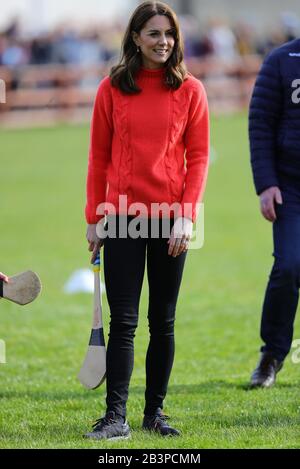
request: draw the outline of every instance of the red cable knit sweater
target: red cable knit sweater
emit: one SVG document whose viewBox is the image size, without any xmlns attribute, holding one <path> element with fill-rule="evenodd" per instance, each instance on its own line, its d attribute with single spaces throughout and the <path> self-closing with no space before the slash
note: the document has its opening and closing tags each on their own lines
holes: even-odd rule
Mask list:
<svg viewBox="0 0 300 469">
<path fill-rule="evenodd" d="M 142 92 L 138 94 L 128 95 L 111 86 L 109 76 L 105 77 L 100 84 L 96 97 L 91 125 L 91 139 L 88 165 L 86 219 L 89 224 L 97 223 L 105 211 L 97 209 L 98 205 L 105 203 L 106 213 L 126 213 L 136 215 L 140 213 L 135 211 L 135 204 L 132 212 L 127 210 L 130 205 L 137 202 L 144 204 L 147 216 L 155 216 L 151 203 L 179 203 L 186 209 L 179 215 L 189 217 L 194 221 L 196 217 L 196 203 L 200 201 L 204 190 L 207 174 L 209 154 L 209 121 L 207 99 L 203 84 L 190 74 L 178 90 L 169 90 L 163 83 L 164 68 L 152 70 L 142 68 L 139 72 L 136 80 Z M 126 206 L 119 207 L 119 195 L 125 195 Z"/>
</svg>

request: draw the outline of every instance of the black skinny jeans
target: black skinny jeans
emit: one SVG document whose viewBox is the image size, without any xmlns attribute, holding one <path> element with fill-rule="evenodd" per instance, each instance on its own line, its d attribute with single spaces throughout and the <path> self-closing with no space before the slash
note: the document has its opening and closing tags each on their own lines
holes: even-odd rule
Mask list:
<svg viewBox="0 0 300 469">
<path fill-rule="evenodd" d="M 104 242 L 104 269 L 107 297 L 110 309 L 110 329 L 107 350 L 107 395 L 106 399 L 107 411 L 114 411 L 125 418 L 129 384 L 133 368 L 134 358 L 134 338 L 138 320 L 139 303 L 144 274 L 146 257 L 149 289 L 149 299 L 148 316 L 150 336 L 146 359 L 146 385 L 144 414 L 149 415 L 154 414 L 158 407 L 162 408 L 174 359 L 174 333 L 175 311 L 186 256 L 185 252 L 174 258 L 168 254 L 168 238 L 162 238 L 160 232 L 160 237 L 144 239 L 140 237 L 136 239 L 128 237 L 124 239 L 119 237 L 113 238 L 107 237 Z"/>
</svg>

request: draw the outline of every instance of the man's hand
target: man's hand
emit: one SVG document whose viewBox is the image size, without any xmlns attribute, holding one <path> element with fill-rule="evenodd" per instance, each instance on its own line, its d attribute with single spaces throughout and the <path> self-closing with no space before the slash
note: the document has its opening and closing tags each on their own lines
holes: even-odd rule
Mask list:
<svg viewBox="0 0 300 469">
<path fill-rule="evenodd" d="M 278 204 L 283 204 L 282 199 L 281 192 L 279 188 L 275 186 L 272 186 L 260 194 L 260 206 L 262 215 L 269 221 L 272 222 L 276 221 L 275 202 Z"/>
</svg>

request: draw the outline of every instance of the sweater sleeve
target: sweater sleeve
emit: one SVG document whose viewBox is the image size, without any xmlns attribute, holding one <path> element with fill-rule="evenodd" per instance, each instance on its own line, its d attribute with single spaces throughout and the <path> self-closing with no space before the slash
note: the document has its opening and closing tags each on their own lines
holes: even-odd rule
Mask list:
<svg viewBox="0 0 300 469">
<path fill-rule="evenodd" d="M 105 77 L 100 83 L 95 100 L 91 124 L 89 153 L 86 190 L 87 197 L 85 211 L 86 220 L 88 224 L 95 224 L 103 217 L 96 214 L 98 205 L 105 202 L 106 197 L 107 177 L 107 170 L 109 162 L 111 159 L 111 153 L 113 129 L 112 116 L 112 100 L 110 86 L 109 77 Z"/>
<path fill-rule="evenodd" d="M 209 161 L 209 114 L 207 98 L 205 90 L 201 82 L 197 80 L 190 106 L 187 125 L 184 136 L 186 167 L 185 186 L 184 193 L 181 202 L 183 216 L 190 219 L 194 222 L 197 216 L 197 205 L 202 199 L 205 187 L 207 176 Z"/>
<path fill-rule="evenodd" d="M 249 135 L 251 159 L 251 163 L 255 187 L 258 195 L 269 187 L 279 185 L 276 169 L 276 134 L 279 119 L 281 114 L 282 98 L 282 94 L 279 63 L 278 62 L 278 53 L 271 53 L 264 62 L 257 77 L 250 104 L 249 115 Z"/>
</svg>

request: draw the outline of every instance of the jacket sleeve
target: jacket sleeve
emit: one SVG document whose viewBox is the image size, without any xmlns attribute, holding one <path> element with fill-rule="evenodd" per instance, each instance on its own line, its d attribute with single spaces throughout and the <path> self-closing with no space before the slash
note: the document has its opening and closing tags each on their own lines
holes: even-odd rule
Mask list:
<svg viewBox="0 0 300 469">
<path fill-rule="evenodd" d="M 186 167 L 185 186 L 184 193 L 181 201 L 182 213 L 184 217 L 189 218 L 194 222 L 197 216 L 197 204 L 201 201 L 204 191 L 207 177 L 209 162 L 209 114 L 207 98 L 205 90 L 201 82 L 197 80 L 190 106 L 187 125 L 184 136 Z"/>
<path fill-rule="evenodd" d="M 109 77 L 105 77 L 100 84 L 96 95 L 92 117 L 90 135 L 90 141 L 86 190 L 86 202 L 85 213 L 87 224 L 96 224 L 102 217 L 96 214 L 97 208 L 100 203 L 104 203 L 106 198 L 107 178 L 107 171 L 108 165 L 111 159 L 111 152 L 113 131 L 112 112 L 112 100 L 110 86 Z"/>
<path fill-rule="evenodd" d="M 251 163 L 255 187 L 258 195 L 269 187 L 279 185 L 276 169 L 276 153 L 277 129 L 282 110 L 282 89 L 278 53 L 272 52 L 265 60 L 257 77 L 250 104 L 249 117 L 249 137 L 250 145 Z"/>
</svg>

